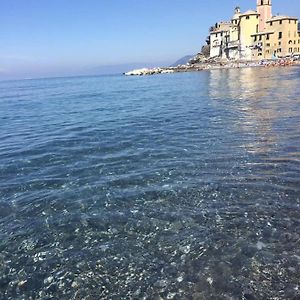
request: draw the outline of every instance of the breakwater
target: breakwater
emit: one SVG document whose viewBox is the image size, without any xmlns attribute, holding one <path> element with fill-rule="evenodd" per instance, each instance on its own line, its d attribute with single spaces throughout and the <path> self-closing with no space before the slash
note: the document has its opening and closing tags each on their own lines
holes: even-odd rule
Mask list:
<svg viewBox="0 0 300 300">
<path fill-rule="evenodd" d="M 165 74 L 183 72 L 191 72 L 207 70 L 216 69 L 226 69 L 239 68 L 262 67 L 284 67 L 288 66 L 299 65 L 300 61 L 288 58 L 286 59 L 266 60 L 258 61 L 226 61 L 228 62 L 210 61 L 206 62 L 181 65 L 174 67 L 147 68 L 133 70 L 125 73 L 123 73 L 127 76 L 141 76 L 150 75 Z"/>
</svg>

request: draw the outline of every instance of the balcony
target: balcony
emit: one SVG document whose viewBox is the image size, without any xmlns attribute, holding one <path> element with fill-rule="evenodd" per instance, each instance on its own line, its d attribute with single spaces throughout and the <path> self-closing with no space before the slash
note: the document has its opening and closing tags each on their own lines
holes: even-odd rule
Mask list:
<svg viewBox="0 0 300 300">
<path fill-rule="evenodd" d="M 225 45 L 225 48 L 229 49 L 232 48 L 238 48 L 239 46 L 239 41 L 229 41 L 231 42 L 227 42 Z"/>
</svg>

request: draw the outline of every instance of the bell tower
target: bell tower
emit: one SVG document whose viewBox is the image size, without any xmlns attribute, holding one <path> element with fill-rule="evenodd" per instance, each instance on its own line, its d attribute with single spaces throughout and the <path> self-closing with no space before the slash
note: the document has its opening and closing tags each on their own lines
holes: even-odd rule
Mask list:
<svg viewBox="0 0 300 300">
<path fill-rule="evenodd" d="M 236 8 L 235 6 L 234 14 L 240 14 L 241 12 L 241 10 L 239 6 L 237 6 Z"/>
<path fill-rule="evenodd" d="M 259 17 L 259 30 L 260 32 L 265 30 L 266 28 L 266 21 L 272 17 L 272 1 L 270 0 L 257 0 L 257 12 L 260 16 Z"/>
</svg>

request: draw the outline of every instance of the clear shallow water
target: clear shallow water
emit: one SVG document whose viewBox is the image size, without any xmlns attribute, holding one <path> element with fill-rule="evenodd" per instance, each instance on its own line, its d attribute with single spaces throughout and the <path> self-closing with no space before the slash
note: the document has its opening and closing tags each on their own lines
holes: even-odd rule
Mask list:
<svg viewBox="0 0 300 300">
<path fill-rule="evenodd" d="M 300 293 L 300 68 L 266 69 L 218 70 L 207 72 L 133 78 L 119 76 L 52 79 L 0 82 L 0 299 L 298 299 Z"/>
</svg>

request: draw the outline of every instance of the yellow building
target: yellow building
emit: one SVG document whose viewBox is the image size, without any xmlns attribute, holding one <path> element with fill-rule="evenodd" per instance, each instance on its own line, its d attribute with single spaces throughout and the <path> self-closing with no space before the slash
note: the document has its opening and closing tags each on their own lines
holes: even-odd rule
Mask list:
<svg viewBox="0 0 300 300">
<path fill-rule="evenodd" d="M 256 11 L 252 10 L 241 13 L 238 6 L 235 10 L 234 15 L 230 22 L 219 22 L 211 29 L 210 36 L 210 42 L 211 57 L 217 57 L 238 60 L 252 60 L 271 59 L 275 57 L 284 57 L 291 56 L 295 54 L 300 54 L 300 33 L 298 30 L 298 18 L 287 16 L 272 16 L 272 0 L 256 0 Z"/>
<path fill-rule="evenodd" d="M 282 16 L 276 16 L 266 21 L 266 30 L 262 32 L 256 33 L 252 35 L 253 43 L 252 59 L 269 59 L 277 57 L 285 57 L 290 56 L 294 54 L 300 53 L 300 36 L 298 30 L 298 20 L 296 17 Z"/>
<path fill-rule="evenodd" d="M 252 47 L 253 41 L 252 34 L 256 32 L 258 32 L 259 26 L 259 14 L 255 11 L 250 10 L 240 15 L 239 25 L 239 29 L 240 55 L 240 59 L 251 60 L 252 56 Z"/>
</svg>

